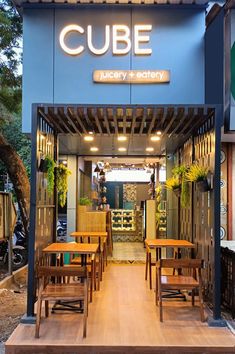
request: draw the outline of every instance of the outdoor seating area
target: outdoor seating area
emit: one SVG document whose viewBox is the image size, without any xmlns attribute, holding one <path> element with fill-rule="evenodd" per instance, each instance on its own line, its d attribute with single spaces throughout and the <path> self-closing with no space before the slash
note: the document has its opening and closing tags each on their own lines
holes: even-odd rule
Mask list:
<svg viewBox="0 0 235 354">
<path fill-rule="evenodd" d="M 34 353 L 50 352 L 59 354 L 66 353 L 124 353 L 134 351 L 139 354 L 148 353 L 174 353 L 178 354 L 191 353 L 213 353 L 230 354 L 234 353 L 235 338 L 228 328 L 210 328 L 207 323 L 200 322 L 199 306 L 192 307 L 190 301 L 167 301 L 164 306 L 164 322 L 159 322 L 159 311 L 155 304 L 155 292 L 149 289 L 149 285 L 144 279 L 144 265 L 121 265 L 109 264 L 104 273 L 100 291 L 95 291 L 93 301 L 89 305 L 87 324 L 87 336 L 83 339 L 83 315 L 72 312 L 51 314 L 48 318 L 41 320 L 40 338 L 35 339 L 35 324 L 20 324 L 6 344 L 6 354 L 25 354 L 32 353 L 32 347 Z"/>
</svg>

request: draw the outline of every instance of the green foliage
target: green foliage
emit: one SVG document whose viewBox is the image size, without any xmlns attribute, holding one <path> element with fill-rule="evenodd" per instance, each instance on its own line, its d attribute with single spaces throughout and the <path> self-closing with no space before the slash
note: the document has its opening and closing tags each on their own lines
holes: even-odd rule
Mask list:
<svg viewBox="0 0 235 354">
<path fill-rule="evenodd" d="M 190 197 L 190 192 L 189 183 L 187 181 L 183 180 L 181 184 L 181 201 L 180 199 L 181 205 L 184 209 L 185 208 L 189 205 Z"/>
<path fill-rule="evenodd" d="M 56 170 L 56 181 L 58 196 L 58 201 L 60 206 L 63 207 L 65 206 L 68 188 L 68 176 L 71 175 L 71 171 L 63 164 L 59 164 L 59 165 Z"/>
<path fill-rule="evenodd" d="M 87 197 L 81 197 L 79 200 L 79 205 L 87 206 L 91 206 L 92 205 L 92 201 Z"/>
<path fill-rule="evenodd" d="M 54 160 L 48 155 L 45 157 L 45 161 L 47 169 L 47 188 L 49 195 L 52 195 L 54 190 L 54 182 L 55 180 L 54 175 L 54 171 L 56 164 Z"/>
<path fill-rule="evenodd" d="M 206 179 L 209 171 L 209 169 L 208 167 L 200 166 L 199 164 L 195 163 L 191 165 L 189 171 L 187 172 L 185 177 L 187 181 L 192 182 L 197 182 L 202 181 Z"/>
<path fill-rule="evenodd" d="M 14 114 L 8 119 L 10 120 L 2 121 L 0 128 L 1 132 L 10 144 L 16 151 L 22 160 L 26 168 L 28 176 L 30 176 L 31 164 L 31 142 L 29 138 L 24 134 L 22 132 L 21 116 L 18 114 Z M 6 175 L 7 171 L 5 166 L 0 162 L 0 175 Z"/>
<path fill-rule="evenodd" d="M 165 183 L 165 185 L 168 190 L 172 190 L 177 189 L 181 187 L 181 183 L 180 179 L 176 176 L 172 176 L 172 177 L 167 179 Z"/>
<path fill-rule="evenodd" d="M 21 100 L 21 76 L 18 71 L 21 61 L 21 57 L 20 53 L 21 49 L 22 23 L 21 18 L 15 9 L 10 0 L 1 0 L 0 5 L 0 113 L 2 119 L 2 113 L 5 109 L 9 112 L 19 112 Z"/>
<path fill-rule="evenodd" d="M 182 164 L 183 165 L 175 166 L 172 170 L 172 172 L 173 176 L 177 176 L 182 179 L 185 175 L 188 170 L 188 167 Z"/>
</svg>

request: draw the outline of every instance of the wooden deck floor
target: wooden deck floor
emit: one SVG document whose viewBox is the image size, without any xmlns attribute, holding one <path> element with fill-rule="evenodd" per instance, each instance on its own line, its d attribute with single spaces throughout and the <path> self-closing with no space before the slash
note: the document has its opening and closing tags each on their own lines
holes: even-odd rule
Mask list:
<svg viewBox="0 0 235 354">
<path fill-rule="evenodd" d="M 177 301 L 165 303 L 164 322 L 160 324 L 154 301 L 154 292 L 149 290 L 147 284 L 144 280 L 144 265 L 109 265 L 105 272 L 101 291 L 95 293 L 94 300 L 89 307 L 88 330 L 87 338 L 82 340 L 82 331 L 81 314 L 51 314 L 48 319 L 42 321 L 40 332 L 40 339 L 34 339 L 34 325 L 26 325 L 20 324 L 6 343 L 6 354 L 49 353 L 68 353 L 72 354 L 77 353 L 133 353 L 137 354 L 154 353 L 164 354 L 223 353 L 235 353 L 235 338 L 227 328 L 209 328 L 206 322 L 201 324 L 198 307 L 192 308 L 190 302 Z"/>
</svg>

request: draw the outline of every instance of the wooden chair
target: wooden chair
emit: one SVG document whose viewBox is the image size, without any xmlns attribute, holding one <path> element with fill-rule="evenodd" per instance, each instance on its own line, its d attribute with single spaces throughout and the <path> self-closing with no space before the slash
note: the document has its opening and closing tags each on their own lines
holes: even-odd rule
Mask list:
<svg viewBox="0 0 235 354">
<path fill-rule="evenodd" d="M 37 338 L 39 338 L 40 323 L 41 319 L 41 314 L 42 302 L 45 301 L 45 314 L 47 318 L 49 314 L 49 301 L 56 301 L 60 300 L 69 301 L 74 301 L 79 300 L 84 303 L 83 314 L 83 337 L 86 337 L 87 324 L 88 308 L 88 276 L 86 267 L 72 267 L 38 266 L 37 269 L 37 276 L 39 280 L 38 300 L 37 305 L 36 325 L 35 336 Z M 57 278 L 61 279 L 65 277 L 74 277 L 74 276 L 82 279 L 81 283 L 59 283 L 55 282 Z M 54 277 L 54 283 L 50 282 L 52 277 Z"/>
<path fill-rule="evenodd" d="M 148 278 L 148 273 L 149 275 L 149 286 L 151 290 L 152 288 L 152 267 L 155 267 L 156 265 L 157 259 L 156 260 L 157 256 L 153 261 L 152 256 L 151 249 L 149 248 L 147 244 L 146 245 L 146 255 L 145 272 L 145 279 L 147 282 Z M 173 259 L 176 259 L 178 256 L 178 249 L 176 248 L 174 248 L 173 253 Z M 159 253 L 158 256 L 158 258 L 161 258 L 161 253 Z M 175 269 L 173 269 L 173 274 L 175 274 Z M 155 250 L 156 252 L 158 251 L 156 250 Z"/>
<path fill-rule="evenodd" d="M 94 290 L 99 290 L 100 288 L 100 278 L 101 266 L 99 261 L 97 262 L 95 255 L 92 255 L 87 261 L 87 266 L 89 281 L 90 303 L 91 301 L 92 303 L 93 291 Z M 70 256 L 70 265 L 68 266 L 81 266 L 82 262 L 81 257 L 73 254 L 72 254 Z"/>
<path fill-rule="evenodd" d="M 156 265 L 156 305 L 159 305 L 159 309 L 160 321 L 163 322 L 162 291 L 167 290 L 192 290 L 192 306 L 194 306 L 194 300 L 195 290 L 198 289 L 199 291 L 199 299 L 201 320 L 203 323 L 204 319 L 203 301 L 202 288 L 202 283 L 201 270 L 204 266 L 204 261 L 200 259 L 160 259 Z M 167 268 L 178 269 L 178 275 L 162 275 L 162 268 Z M 185 268 L 189 269 L 190 275 L 183 275 L 179 274 L 180 270 Z"/>
</svg>

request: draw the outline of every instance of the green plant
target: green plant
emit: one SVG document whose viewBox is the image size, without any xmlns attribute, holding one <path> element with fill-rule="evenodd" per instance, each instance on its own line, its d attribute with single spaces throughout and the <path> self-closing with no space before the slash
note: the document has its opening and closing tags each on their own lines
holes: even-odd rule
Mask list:
<svg viewBox="0 0 235 354">
<path fill-rule="evenodd" d="M 191 165 L 188 172 L 186 173 L 185 177 L 187 181 L 192 182 L 197 182 L 202 181 L 206 179 L 209 171 L 208 167 L 200 166 L 199 164 L 195 163 Z"/>
<path fill-rule="evenodd" d="M 180 199 L 181 205 L 184 209 L 185 208 L 189 205 L 190 197 L 190 193 L 189 182 L 183 179 L 181 185 L 181 201 Z"/>
<path fill-rule="evenodd" d="M 61 207 L 63 207 L 65 206 L 68 188 L 68 176 L 71 175 L 71 171 L 63 164 L 59 164 L 59 165 L 56 170 L 56 183 L 58 195 L 58 202 Z"/>
<path fill-rule="evenodd" d="M 79 205 L 88 206 L 92 205 L 92 201 L 87 197 L 81 197 L 79 200 Z"/>
<path fill-rule="evenodd" d="M 179 178 L 183 178 L 187 172 L 188 171 L 188 167 L 182 164 L 183 165 L 175 166 L 172 170 L 173 177 L 174 176 L 178 176 Z"/>
<path fill-rule="evenodd" d="M 45 160 L 46 165 L 47 169 L 47 188 L 49 195 L 53 195 L 52 194 L 54 190 L 54 169 L 56 165 L 55 161 L 48 155 L 46 155 Z"/>
<path fill-rule="evenodd" d="M 165 183 L 165 187 L 169 190 L 173 190 L 177 189 L 181 187 L 181 183 L 179 178 L 175 176 L 172 177 L 167 179 Z"/>
</svg>

